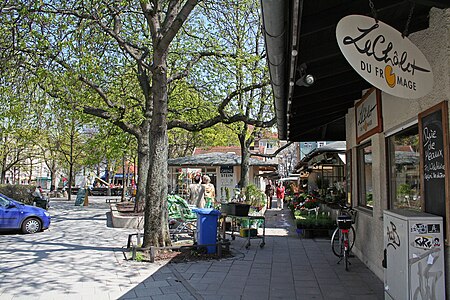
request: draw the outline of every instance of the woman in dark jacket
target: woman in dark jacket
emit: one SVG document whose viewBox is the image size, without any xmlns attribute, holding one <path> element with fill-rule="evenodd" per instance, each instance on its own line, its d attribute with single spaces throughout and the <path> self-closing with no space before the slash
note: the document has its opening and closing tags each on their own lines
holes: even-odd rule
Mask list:
<svg viewBox="0 0 450 300">
<path fill-rule="evenodd" d="M 265 189 L 265 193 L 267 197 L 267 209 L 271 209 L 272 204 L 272 200 L 274 193 L 274 187 L 271 180 L 270 179 L 266 185 Z"/>
</svg>

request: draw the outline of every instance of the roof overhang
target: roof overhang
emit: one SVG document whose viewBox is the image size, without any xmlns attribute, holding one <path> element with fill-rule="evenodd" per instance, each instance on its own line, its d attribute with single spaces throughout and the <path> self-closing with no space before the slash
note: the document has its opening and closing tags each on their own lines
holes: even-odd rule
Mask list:
<svg viewBox="0 0 450 300">
<path fill-rule="evenodd" d="M 354 71 L 341 52 L 336 41 L 335 34 L 336 26 L 340 19 L 347 15 L 356 14 L 373 16 L 368 1 L 354 0 L 317 0 L 313 1 L 295 0 L 261 0 L 267 55 L 273 89 L 279 139 L 293 141 L 345 140 L 345 116 L 349 108 L 353 107 L 356 100 L 360 99 L 364 90 L 370 88 L 370 84 Z M 432 7 L 450 8 L 450 1 L 446 0 L 372 0 L 378 19 L 403 33 L 413 4 L 414 8 L 408 32 L 412 33 L 428 28 L 429 12 Z M 307 72 L 314 75 L 315 83 L 309 87 L 294 85 L 299 78 L 299 69 L 304 63 L 307 67 Z"/>
<path fill-rule="evenodd" d="M 182 167 L 215 166 L 237 166 L 241 165 L 241 156 L 233 153 L 203 153 L 198 155 L 175 158 L 168 159 L 168 165 L 171 167 Z M 278 164 L 271 162 L 260 160 L 253 158 L 249 158 L 249 165 L 258 167 L 264 170 L 272 170 L 277 168 Z"/>
</svg>

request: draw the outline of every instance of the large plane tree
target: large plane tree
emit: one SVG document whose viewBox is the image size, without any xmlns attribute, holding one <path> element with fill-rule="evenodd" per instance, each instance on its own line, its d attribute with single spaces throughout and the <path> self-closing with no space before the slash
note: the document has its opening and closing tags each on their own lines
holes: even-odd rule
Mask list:
<svg viewBox="0 0 450 300">
<path fill-rule="evenodd" d="M 215 100 L 214 107 L 215 113 L 195 122 L 173 114 L 174 119 L 168 120 L 169 96 L 176 82 L 186 80 L 194 70 L 199 78 L 206 71 L 197 68 L 203 58 L 239 57 L 234 53 L 212 47 L 215 43 L 190 45 L 186 38 L 193 35 L 188 30 L 182 31 L 185 24 L 191 22 L 201 22 L 208 25 L 203 15 L 197 15 L 191 21 L 189 17 L 199 3 L 210 5 L 204 1 L 190 0 L 93 1 L 76 0 L 68 1 L 25 2 L 14 0 L 8 0 L 0 6 L 0 16 L 2 23 L 0 34 L 8 38 L 2 39 L 2 58 L 14 58 L 18 66 L 39 79 L 40 87 L 57 101 L 61 101 L 73 109 L 107 120 L 136 137 L 138 146 L 138 172 L 139 176 L 137 201 L 145 200 L 144 248 L 150 245 L 161 246 L 169 244 L 166 203 L 167 187 L 168 129 L 177 127 L 192 131 L 198 131 L 222 122 L 228 124 L 239 121 L 255 125 L 265 123 L 236 109 L 231 104 L 241 94 L 266 85 L 261 82 L 247 82 L 223 93 L 217 97 L 204 97 L 205 101 Z M 195 80 L 191 78 L 190 87 L 198 89 Z M 222 82 L 221 87 L 226 86 L 226 82 Z"/>
</svg>

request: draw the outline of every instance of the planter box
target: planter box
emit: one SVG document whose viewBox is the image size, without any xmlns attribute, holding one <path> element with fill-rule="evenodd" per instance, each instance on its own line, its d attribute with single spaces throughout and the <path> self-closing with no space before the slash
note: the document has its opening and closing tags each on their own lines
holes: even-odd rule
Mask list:
<svg viewBox="0 0 450 300">
<path fill-rule="evenodd" d="M 228 203 L 224 204 L 225 203 L 221 204 L 221 212 L 231 215 L 236 216 L 248 216 L 249 208 L 250 210 L 250 205 L 248 204 L 234 203 Z"/>
</svg>

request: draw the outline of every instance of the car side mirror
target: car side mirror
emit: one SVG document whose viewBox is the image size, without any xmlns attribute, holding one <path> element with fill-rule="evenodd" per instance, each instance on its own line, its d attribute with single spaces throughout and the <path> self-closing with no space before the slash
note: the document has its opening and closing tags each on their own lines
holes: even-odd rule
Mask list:
<svg viewBox="0 0 450 300">
<path fill-rule="evenodd" d="M 9 208 L 13 208 L 17 206 L 13 203 L 11 202 L 5 207 Z"/>
</svg>

